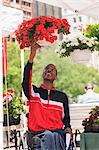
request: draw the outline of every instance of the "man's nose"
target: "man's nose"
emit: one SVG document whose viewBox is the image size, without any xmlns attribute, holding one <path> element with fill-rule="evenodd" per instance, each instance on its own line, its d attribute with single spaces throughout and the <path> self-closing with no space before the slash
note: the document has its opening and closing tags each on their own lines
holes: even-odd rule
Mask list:
<svg viewBox="0 0 99 150">
<path fill-rule="evenodd" d="M 47 72 L 51 72 L 51 68 L 50 70 L 49 68 Z"/>
</svg>

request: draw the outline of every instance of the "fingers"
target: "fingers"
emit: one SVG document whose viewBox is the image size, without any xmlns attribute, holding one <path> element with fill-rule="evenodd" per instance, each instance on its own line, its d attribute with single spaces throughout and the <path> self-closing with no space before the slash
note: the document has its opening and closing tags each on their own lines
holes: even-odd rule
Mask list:
<svg viewBox="0 0 99 150">
<path fill-rule="evenodd" d="M 31 50 L 36 50 L 42 47 L 38 44 L 37 43 L 33 43 L 31 46 Z"/>
<path fill-rule="evenodd" d="M 72 133 L 72 129 L 68 127 L 63 131 L 66 133 L 70 133 L 71 134 Z"/>
</svg>

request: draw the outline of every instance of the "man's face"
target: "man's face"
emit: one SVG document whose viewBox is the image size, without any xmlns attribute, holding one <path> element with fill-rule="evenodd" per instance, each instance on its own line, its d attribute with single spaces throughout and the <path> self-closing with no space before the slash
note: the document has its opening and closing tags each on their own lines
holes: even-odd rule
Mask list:
<svg viewBox="0 0 99 150">
<path fill-rule="evenodd" d="M 46 66 L 43 72 L 43 78 L 44 80 L 48 80 L 52 82 L 57 78 L 57 72 L 56 67 L 52 64 L 50 64 Z"/>
</svg>

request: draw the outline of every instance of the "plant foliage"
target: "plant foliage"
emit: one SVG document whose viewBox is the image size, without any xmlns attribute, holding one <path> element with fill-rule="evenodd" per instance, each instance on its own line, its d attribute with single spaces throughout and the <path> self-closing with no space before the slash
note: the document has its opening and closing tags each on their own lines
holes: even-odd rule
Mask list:
<svg viewBox="0 0 99 150">
<path fill-rule="evenodd" d="M 91 126 L 97 124 L 99 125 L 99 106 L 97 106 L 93 108 L 92 109 L 89 113 L 91 115 L 89 117 L 84 119 L 82 123 L 83 126 L 86 127 Z"/>
<path fill-rule="evenodd" d="M 20 97 L 13 96 L 12 100 L 8 102 L 8 112 L 9 116 L 11 116 L 15 118 L 19 118 L 17 117 L 22 113 L 26 114 L 24 113 L 26 113 L 25 106 L 22 102 L 22 98 Z M 5 114 L 7 114 L 7 107 L 6 102 L 5 100 L 3 105 L 4 113 Z"/>
</svg>

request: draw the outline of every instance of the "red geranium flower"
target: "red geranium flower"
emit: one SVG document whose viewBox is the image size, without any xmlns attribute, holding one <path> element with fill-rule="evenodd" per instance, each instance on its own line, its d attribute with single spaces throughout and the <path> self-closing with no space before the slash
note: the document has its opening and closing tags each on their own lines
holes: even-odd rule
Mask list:
<svg viewBox="0 0 99 150">
<path fill-rule="evenodd" d="M 61 33 L 66 34 L 68 34 L 70 29 L 70 26 L 67 20 L 68 19 L 63 19 L 52 17 L 54 16 L 50 17 L 44 16 L 39 16 L 41 17 L 37 17 L 22 23 L 15 32 L 16 38 L 19 44 L 21 49 L 25 47 L 30 47 L 32 42 L 36 42 L 40 40 L 44 40 L 44 39 L 49 42 L 52 43 L 56 40 L 57 40 L 57 35 L 54 35 L 54 33 L 57 29 L 57 34 Z"/>
</svg>

